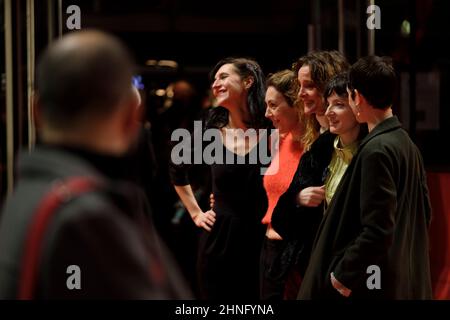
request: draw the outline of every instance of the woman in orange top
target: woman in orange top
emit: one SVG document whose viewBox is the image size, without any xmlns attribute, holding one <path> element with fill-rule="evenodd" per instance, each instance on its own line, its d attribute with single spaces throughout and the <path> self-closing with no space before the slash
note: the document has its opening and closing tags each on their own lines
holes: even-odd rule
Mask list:
<svg viewBox="0 0 450 320">
<path fill-rule="evenodd" d="M 282 300 L 284 291 L 286 270 L 277 267 L 280 254 L 284 251 L 286 243 L 272 226 L 271 221 L 272 214 L 280 196 L 288 190 L 297 168 L 303 151 L 301 140 L 302 134 L 302 108 L 296 102 L 298 87 L 295 73 L 290 70 L 284 70 L 271 75 L 267 80 L 267 88 L 265 100 L 266 104 L 266 111 L 265 116 L 271 120 L 279 135 L 279 150 L 273 155 L 273 159 L 263 179 L 263 183 L 268 197 L 268 209 L 261 223 L 268 225 L 261 253 L 260 286 L 260 298 L 264 300 Z"/>
</svg>

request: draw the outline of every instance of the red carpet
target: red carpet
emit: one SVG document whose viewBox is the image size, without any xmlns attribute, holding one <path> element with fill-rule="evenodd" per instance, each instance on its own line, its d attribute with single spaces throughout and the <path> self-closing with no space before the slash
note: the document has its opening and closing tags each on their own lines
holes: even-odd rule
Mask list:
<svg viewBox="0 0 450 320">
<path fill-rule="evenodd" d="M 435 299 L 450 299 L 450 173 L 444 173 L 428 172 L 427 176 L 433 212 L 433 219 L 430 228 L 430 253 L 431 271 L 433 290 Z"/>
</svg>

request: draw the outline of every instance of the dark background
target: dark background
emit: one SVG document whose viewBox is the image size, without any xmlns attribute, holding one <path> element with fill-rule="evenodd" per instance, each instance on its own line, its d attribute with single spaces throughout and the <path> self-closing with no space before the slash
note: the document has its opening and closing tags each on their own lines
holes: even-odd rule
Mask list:
<svg viewBox="0 0 450 320">
<path fill-rule="evenodd" d="M 217 61 L 228 56 L 246 56 L 255 58 L 267 74 L 289 67 L 308 50 L 308 25 L 314 25 L 318 31 L 315 49 L 338 49 L 338 0 L 307 1 L 289 0 L 262 0 L 257 2 L 240 0 L 214 1 L 153 0 L 149 1 L 140 0 L 118 1 L 85 0 L 80 1 L 63 1 L 63 5 L 76 4 L 80 6 L 82 28 L 96 27 L 115 33 L 128 44 L 141 68 L 147 90 L 166 87 L 170 82 L 180 78 L 188 79 L 201 95 L 205 95 L 209 86 L 208 73 Z M 450 19 L 449 2 L 444 0 L 418 0 L 414 1 L 398 0 L 375 1 L 381 10 L 381 29 L 376 31 L 375 54 L 392 56 L 399 75 L 399 92 L 394 109 L 422 151 L 427 165 L 431 167 L 446 168 L 450 161 L 450 157 L 440 151 L 449 139 L 450 113 L 446 107 L 449 103 L 446 93 L 449 83 L 450 55 L 446 46 L 450 39 L 447 23 Z M 367 54 L 367 1 L 344 1 L 345 37 L 345 54 L 352 64 L 357 58 Z M 177 69 L 144 66 L 148 59 L 159 60 L 174 60 L 179 64 Z M 422 88 L 420 73 L 428 74 L 434 71 L 438 77 Z M 401 28 L 404 19 L 410 23 L 410 34 L 402 34 Z M 416 77 L 416 86 L 408 81 Z M 420 91 L 421 97 L 415 95 Z"/>
<path fill-rule="evenodd" d="M 136 74 L 143 78 L 141 92 L 146 110 L 146 126 L 152 134 L 156 163 L 149 161 L 148 170 L 139 170 L 142 180 L 151 181 L 149 193 L 154 209 L 157 226 L 195 289 L 196 229 L 188 214 L 179 214 L 183 208 L 175 204 L 178 199 L 168 179 L 169 142 L 171 130 L 178 127 L 188 127 L 192 120 L 199 117 L 203 108 L 210 107 L 213 103 L 209 95 L 209 72 L 218 61 L 229 56 L 244 56 L 256 59 L 266 74 L 287 68 L 310 49 L 327 50 L 338 50 L 338 0 L 261 0 L 257 1 L 233 0 L 218 1 L 204 0 L 189 1 L 185 0 L 62 0 L 60 9 L 57 0 L 35 0 L 35 32 L 36 59 L 51 39 L 58 36 L 58 9 L 62 11 L 62 33 L 67 33 L 66 20 L 71 16 L 65 12 L 69 5 L 79 5 L 81 12 L 81 29 L 98 28 L 114 34 L 124 41 L 134 55 L 138 68 Z M 450 41 L 450 0 L 380 0 L 375 3 L 381 9 L 381 29 L 375 31 L 375 54 L 392 56 L 398 76 L 398 93 L 395 100 L 394 111 L 422 152 L 428 172 L 450 172 L 450 152 L 447 151 L 450 139 L 450 103 L 448 94 L 450 86 L 450 56 L 447 46 Z M 27 57 L 26 0 L 12 0 L 14 100 L 14 152 L 28 144 L 27 83 Z M 344 53 L 351 64 L 368 53 L 368 31 L 366 25 L 368 0 L 344 0 Z M 6 194 L 5 49 L 0 51 L 1 84 L 0 101 L 0 205 Z M 444 247 L 448 231 L 446 220 L 436 220 L 435 225 L 443 227 L 437 238 Z M 0 0 L 0 43 L 5 43 L 4 17 L 4 0 Z M 195 177 L 200 178 L 197 185 L 207 185 L 207 174 L 200 168 Z M 444 261 L 441 251 L 435 251 L 436 261 Z M 161 65 L 161 60 L 171 60 L 173 66 Z M 154 163 L 158 171 L 157 176 L 151 176 Z M 203 208 L 208 206 L 207 200 L 203 199 Z M 443 200 L 447 190 L 441 190 Z"/>
</svg>

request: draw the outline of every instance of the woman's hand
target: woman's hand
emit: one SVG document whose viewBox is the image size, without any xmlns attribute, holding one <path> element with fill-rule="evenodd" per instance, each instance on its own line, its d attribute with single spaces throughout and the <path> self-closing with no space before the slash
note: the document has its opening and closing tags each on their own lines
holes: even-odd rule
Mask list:
<svg viewBox="0 0 450 320">
<path fill-rule="evenodd" d="M 214 207 L 215 202 L 214 195 L 215 194 L 211 193 L 209 198 L 210 200 L 210 208 L 213 209 Z"/>
<path fill-rule="evenodd" d="M 320 186 L 322 187 L 309 187 L 302 190 L 301 190 L 297 196 L 297 201 L 300 205 L 308 207 L 316 207 L 320 205 L 321 203 L 325 198 L 325 186 Z"/>
<path fill-rule="evenodd" d="M 195 223 L 197 227 L 202 228 L 210 232 L 216 220 L 215 218 L 216 214 L 213 210 L 210 210 L 205 212 L 201 212 L 195 217 L 194 222 Z"/>
</svg>

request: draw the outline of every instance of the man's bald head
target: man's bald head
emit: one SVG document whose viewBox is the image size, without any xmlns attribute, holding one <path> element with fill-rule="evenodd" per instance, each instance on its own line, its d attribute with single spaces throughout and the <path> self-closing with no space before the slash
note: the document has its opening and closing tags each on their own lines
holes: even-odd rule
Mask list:
<svg viewBox="0 0 450 320">
<path fill-rule="evenodd" d="M 39 60 L 37 71 L 36 87 L 42 114 L 48 125 L 56 129 L 61 129 L 76 126 L 82 121 L 92 116 L 108 115 L 124 102 L 131 97 L 131 81 L 133 70 L 133 63 L 126 49 L 116 38 L 98 31 L 80 31 L 71 33 L 50 45 Z"/>
</svg>

